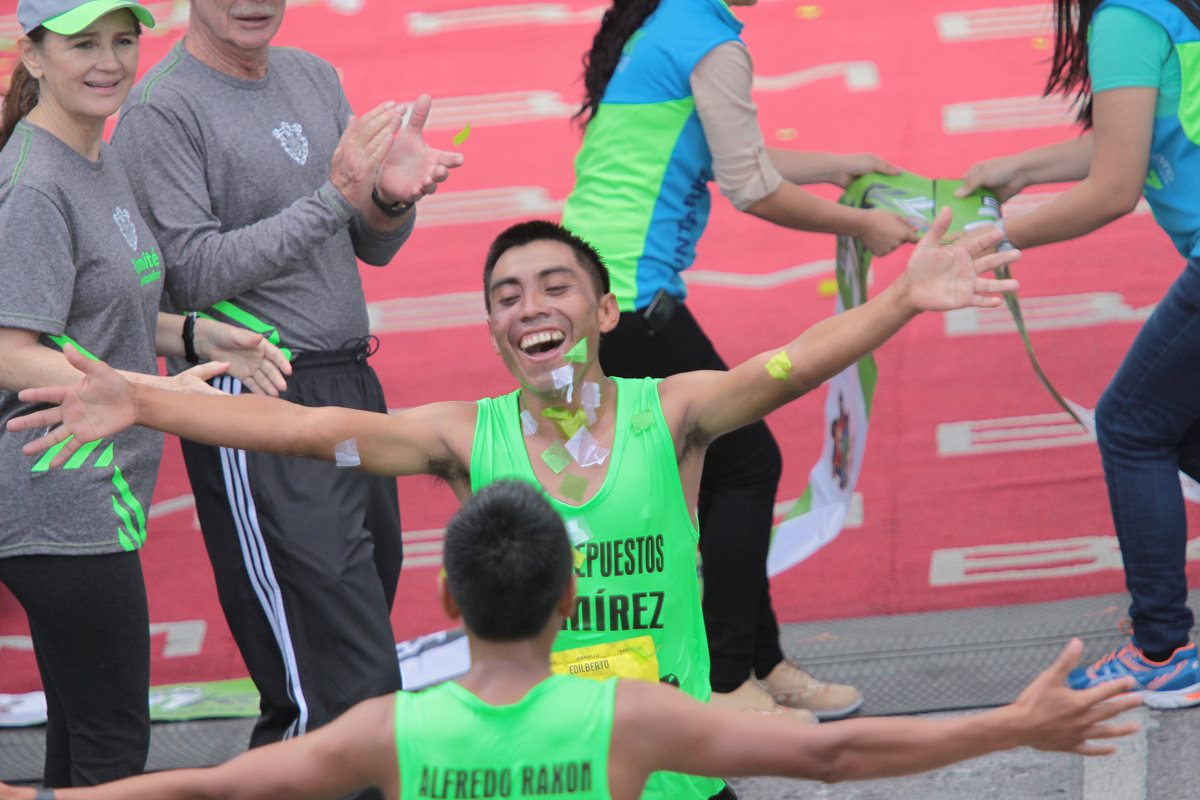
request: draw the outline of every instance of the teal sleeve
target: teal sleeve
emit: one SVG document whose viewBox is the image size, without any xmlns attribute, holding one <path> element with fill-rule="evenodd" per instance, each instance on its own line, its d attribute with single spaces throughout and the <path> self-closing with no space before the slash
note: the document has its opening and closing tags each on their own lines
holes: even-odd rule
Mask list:
<svg viewBox="0 0 1200 800">
<path fill-rule="evenodd" d="M 1164 67 L 1172 51 L 1172 45 L 1166 30 L 1157 22 L 1142 12 L 1121 6 L 1109 6 L 1103 8 L 1094 16 L 1089 33 L 1088 64 L 1093 93 L 1111 89 L 1131 87 L 1151 87 L 1158 88 L 1162 85 Z"/>
</svg>

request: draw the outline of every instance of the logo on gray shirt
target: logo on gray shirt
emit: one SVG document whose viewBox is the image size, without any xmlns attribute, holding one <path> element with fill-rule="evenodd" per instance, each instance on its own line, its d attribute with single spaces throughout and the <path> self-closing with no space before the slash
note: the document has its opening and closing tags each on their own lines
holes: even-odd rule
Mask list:
<svg viewBox="0 0 1200 800">
<path fill-rule="evenodd" d="M 292 159 L 302 166 L 306 163 L 309 152 L 309 140 L 303 135 L 302 126 L 298 123 L 289 123 L 281 120 L 280 126 L 271 132 Z"/>
<path fill-rule="evenodd" d="M 113 218 L 126 242 L 132 250 L 137 251 L 138 238 L 136 228 L 132 222 L 130 212 L 126 209 L 119 207 L 114 208 Z"/>
</svg>

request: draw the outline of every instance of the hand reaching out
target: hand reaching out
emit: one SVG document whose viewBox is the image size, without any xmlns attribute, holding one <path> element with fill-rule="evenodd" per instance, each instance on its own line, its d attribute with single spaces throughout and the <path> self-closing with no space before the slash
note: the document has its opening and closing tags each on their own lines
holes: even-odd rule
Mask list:
<svg viewBox="0 0 1200 800">
<path fill-rule="evenodd" d="M 450 170 L 459 166 L 464 162 L 461 154 L 431 148 L 424 140 L 423 131 L 431 110 L 432 102 L 428 95 L 422 95 L 415 103 L 408 121 L 395 136 L 379 170 L 378 191 L 385 202 L 397 202 L 414 203 L 422 197 L 435 192 L 438 184 L 446 180 Z"/>
<path fill-rule="evenodd" d="M 950 310 L 967 307 L 998 307 L 1004 301 L 1001 293 L 1018 290 L 1018 281 L 980 277 L 983 273 L 994 270 L 1018 259 L 1021 253 L 1014 249 L 1001 253 L 989 253 L 1002 238 L 1001 231 L 991 229 L 964 242 L 943 243 L 952 218 L 951 208 L 945 206 L 935 218 L 930 228 L 920 240 L 909 260 L 904 276 L 909 282 L 909 299 L 920 310 Z"/>
<path fill-rule="evenodd" d="M 1109 720 L 1121 713 L 1141 704 L 1141 697 L 1129 692 L 1136 687 L 1133 678 L 1118 679 L 1086 690 L 1071 690 L 1065 683 L 1068 674 L 1079 662 L 1083 649 L 1080 639 L 1073 639 L 1063 650 L 1054 663 L 1027 686 L 1014 704 L 1005 710 L 1018 715 L 1021 731 L 1020 744 L 1042 750 L 1069 752 L 1087 756 L 1109 755 L 1116 749 L 1111 745 L 1093 745 L 1088 740 L 1114 738 L 1134 733 L 1138 727 L 1135 723 L 1105 724 Z"/>
<path fill-rule="evenodd" d="M 14 418 L 7 425 L 9 432 L 57 426 L 40 438 L 24 446 L 22 452 L 26 455 L 36 455 L 73 436 L 72 440 L 58 454 L 50 465 L 56 468 L 67 460 L 74 451 L 87 442 L 113 435 L 136 424 L 133 383 L 104 362 L 87 358 L 69 344 L 62 351 L 71 365 L 84 376 L 73 385 L 34 388 L 21 391 L 18 398 L 23 402 L 55 404 L 55 407 Z"/>
<path fill-rule="evenodd" d="M 72 437 L 51 462 L 52 469 L 60 466 L 85 443 L 114 435 L 136 424 L 135 381 L 150 384 L 166 389 L 218 394 L 206 381 L 224 371 L 228 365 L 219 361 L 202 364 L 171 378 L 130 374 L 128 378 L 102 361 L 88 358 L 69 344 L 62 350 L 69 364 L 84 375 L 79 381 L 71 385 L 42 387 L 23 390 L 17 395 L 22 402 L 54 405 L 54 407 L 14 418 L 7 423 L 7 430 L 14 431 L 54 428 L 43 436 L 23 446 L 22 451 L 27 456 L 37 455 Z"/>
</svg>

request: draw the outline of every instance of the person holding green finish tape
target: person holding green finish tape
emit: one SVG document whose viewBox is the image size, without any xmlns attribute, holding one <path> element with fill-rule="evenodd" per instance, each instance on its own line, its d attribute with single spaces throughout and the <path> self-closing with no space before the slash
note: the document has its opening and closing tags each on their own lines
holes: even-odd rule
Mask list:
<svg viewBox="0 0 1200 800">
<path fill-rule="evenodd" d="M 111 362 L 133 381 L 210 392 L 204 381 L 226 369 L 249 382 L 271 371 L 270 391 L 284 389 L 288 363 L 278 349 L 257 334 L 209 320 L 197 321 L 159 312 L 167 263 L 141 214 L 119 156 L 102 141 L 103 124 L 119 108 L 135 79 L 141 26 L 155 23 L 141 4 L 116 0 L 20 0 L 16 15 L 22 29 L 20 53 L 0 119 L 0 378 L 0 423 L 35 408 L 18 399 L 18 391 L 50 381 L 75 380 L 79 374 L 64 357 L 62 347 Z M 0 431 L 0 581 L 11 590 L 26 612 L 47 702 L 46 757 L 42 781 L 48 786 L 89 785 L 141 772 L 148 748 L 149 618 L 138 550 L 146 543 L 146 515 L 160 463 L 161 437 L 147 431 L 129 431 L 80 444 L 63 471 L 50 471 L 48 459 L 31 461 L 20 453 L 30 436 Z M 183 355 L 187 348 L 212 361 L 170 379 L 158 377 L 156 355 Z"/>
<path fill-rule="evenodd" d="M 1084 132 L 1077 138 L 1008 156 L 981 161 L 967 169 L 963 191 L 986 186 L 1006 200 L 1032 184 L 1080 181 L 1033 211 L 1006 219 L 1002 226 L 1008 242 L 1017 247 L 1031 247 L 1085 235 L 1130 212 L 1144 197 L 1185 262 L 1183 271 L 1144 324 L 1095 409 L 1095 429 L 1131 602 L 1132 637 L 1127 644 L 1071 675 L 1071 685 L 1082 688 L 1130 674 L 1137 677 L 1148 706 L 1162 708 L 1200 706 L 1200 658 L 1191 634 L 1195 616 L 1187 604 L 1187 522 L 1179 471 L 1200 480 L 1200 236 L 1200 59 L 1200 4 L 1192 0 L 1055 0 L 1055 50 L 1045 92 L 1075 95 Z"/>
<path fill-rule="evenodd" d="M 66 422 L 24 449 L 32 457 L 72 435 L 94 439 L 137 423 L 205 443 L 251 451 L 283 452 L 332 462 L 351 451 L 357 468 L 376 475 L 432 474 L 446 481 L 462 501 L 495 480 L 517 479 L 538 487 L 565 521 L 575 551 L 578 600 L 553 645 L 556 670 L 572 675 L 634 677 L 671 684 L 699 701 L 709 698 L 708 652 L 695 567 L 698 534 L 694 512 L 707 448 L 718 437 L 758 419 L 809 391 L 880 345 L 923 310 L 1000 305 L 999 292 L 1016 290 L 1016 282 L 978 277 L 1017 259 L 1017 252 L 982 255 L 1000 236 L 979 240 L 972 250 L 939 244 L 951 222 L 946 208 L 914 252 L 904 275 L 866 303 L 813 326 L 788 344 L 753 357 L 729 371 L 695 371 L 661 379 L 607 378 L 598 359 L 598 341 L 617 324 L 620 312 L 600 258 L 589 245 L 556 224 L 536 221 L 513 226 L 496 238 L 485 261 L 484 286 L 491 343 L 518 385 L 512 393 L 475 402 L 439 402 L 388 415 L 334 407 L 311 408 L 271 398 L 186 395 L 131 385 L 105 366 L 67 350 L 86 377 L 76 385 L 26 391 L 25 400 L 63 405 L 9 422 L 9 430 L 32 430 Z M 718 780 L 656 772 L 642 796 L 648 800 L 698 800 L 730 794 Z M 596 420 L 584 428 L 605 453 L 570 453 L 568 437 L 547 410 L 589 408 Z M 564 360 L 585 340 L 588 350 L 583 363 Z M 73 439 L 51 460 L 54 466 L 74 453 Z M 551 461 L 541 455 L 557 445 L 571 455 Z"/>
</svg>

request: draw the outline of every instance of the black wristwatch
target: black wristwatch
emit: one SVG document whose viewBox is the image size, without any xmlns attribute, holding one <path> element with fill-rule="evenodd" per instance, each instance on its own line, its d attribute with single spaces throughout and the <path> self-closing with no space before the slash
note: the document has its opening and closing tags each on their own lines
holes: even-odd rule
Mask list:
<svg viewBox="0 0 1200 800">
<path fill-rule="evenodd" d="M 386 203 L 378 192 L 378 187 L 372 189 L 372 199 L 377 208 L 385 215 L 392 218 L 398 218 L 404 215 L 412 205 L 403 201 L 398 201 L 392 204 Z"/>
</svg>

